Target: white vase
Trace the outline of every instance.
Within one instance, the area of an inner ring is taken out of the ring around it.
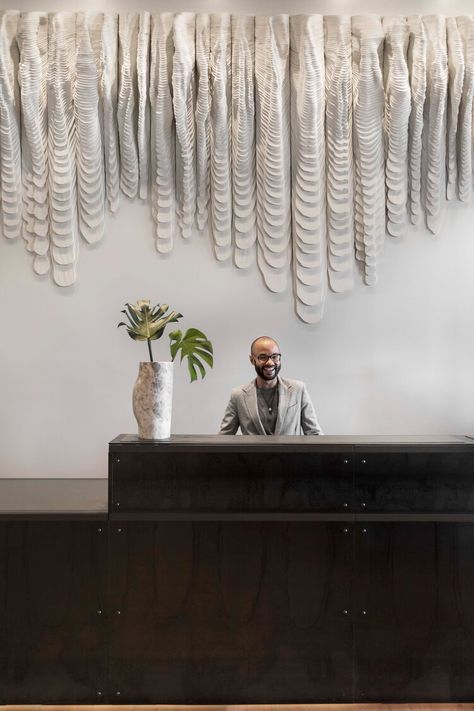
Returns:
[[[140,362],[139,367],[139,374],[133,390],[133,411],[138,424],[138,435],[140,439],[150,439],[161,440],[170,438],[171,426],[173,380],[173,362]]]

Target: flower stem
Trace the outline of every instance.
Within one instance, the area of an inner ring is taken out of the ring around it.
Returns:
[[[153,362],[153,358],[151,346],[151,342],[150,339],[147,339],[148,351],[149,349],[150,362]]]

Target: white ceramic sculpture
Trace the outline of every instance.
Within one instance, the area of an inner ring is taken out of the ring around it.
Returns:
[[[1,216],[3,232],[6,237],[12,239],[17,238],[21,234],[22,214],[21,165],[20,114],[20,102],[18,82],[18,71],[19,57],[16,39],[19,17],[19,12],[0,12],[0,167],[1,201],[2,205]]]
[[[287,288],[291,255],[291,194],[290,149],[289,58],[289,19],[286,14],[270,17],[256,16],[255,21],[255,84],[256,106],[256,154],[258,263],[266,285],[271,291],[282,292]]]
[[[254,87],[255,45],[255,23],[253,15],[232,16],[232,188],[234,247],[234,262],[237,267],[246,268],[255,262],[256,255],[256,181],[255,158],[255,110]]]
[[[356,256],[363,264],[366,284],[371,285],[376,284],[378,256],[384,241],[385,231],[385,188],[383,123],[384,113],[384,94],[382,72],[383,29],[379,18],[375,16],[354,16],[352,20],[353,99],[353,128],[355,171],[355,222]]]
[[[150,121],[148,97],[150,36],[150,12],[141,12],[139,16],[139,27],[137,41],[137,78],[138,100],[137,137],[138,160],[139,174],[139,197],[146,200],[148,193],[148,161]]]
[[[338,292],[347,292],[353,288],[354,246],[353,195],[352,116],[351,22],[349,16],[327,16],[325,20],[326,123],[326,199],[329,283],[332,290]]]
[[[423,116],[426,91],[426,38],[422,18],[418,16],[409,16],[407,20],[409,32],[408,58],[408,65],[411,87],[411,111],[409,123],[408,171],[409,183],[409,214],[412,224],[418,224],[421,218],[421,168],[422,146]]]
[[[411,108],[411,93],[406,56],[408,43],[408,30],[405,17],[387,17],[382,19],[385,37],[384,52],[384,72],[385,106],[384,124],[385,138],[385,173],[387,218],[386,223],[387,232],[394,237],[399,237],[405,234],[407,226],[408,186],[408,131]]]
[[[446,197],[446,121],[448,76],[446,38],[446,21],[444,16],[435,15],[422,17],[427,41],[426,47],[427,87],[424,115],[425,119],[423,139],[422,187],[427,226],[435,235],[439,232],[444,211],[444,204]]]
[[[130,198],[134,198],[138,194],[139,176],[137,137],[137,112],[136,108],[138,91],[137,82],[137,44],[139,17],[138,13],[121,13],[119,17],[119,82],[117,112],[120,152],[120,186],[123,193]]]
[[[103,236],[105,228],[105,183],[102,136],[99,107],[100,40],[103,21],[102,13],[78,13],[76,24],[76,38],[77,44],[74,101],[75,120],[77,136],[76,151],[78,191],[78,217],[80,234],[88,243],[98,242]]]
[[[463,90],[465,72],[464,49],[456,18],[452,17],[446,20],[447,34],[448,68],[448,95],[449,99],[447,121],[447,198],[451,200],[455,196],[458,179],[457,160],[457,135],[460,106]]]
[[[198,229],[203,230],[207,227],[210,195],[210,98],[209,75],[210,39],[210,17],[207,13],[196,14],[196,59],[197,81],[197,94],[195,115],[196,133],[196,218]]]
[[[465,68],[463,90],[460,103],[458,129],[458,149],[457,158],[458,196],[461,201],[468,201],[472,194],[472,168],[473,164],[472,155],[473,108],[474,92],[474,16],[463,16],[456,19],[462,42]]]
[[[209,70],[210,105],[210,228],[216,259],[220,261],[226,261],[231,255],[232,238],[231,234],[232,222],[231,159],[231,48],[231,20],[228,14],[211,14],[210,19],[210,47]]]
[[[473,193],[474,16],[412,15],[408,17],[289,15],[265,17],[246,15],[175,13],[32,12],[0,11],[0,222],[5,238],[23,236],[38,276],[50,272],[58,286],[74,284],[80,237],[93,244],[105,234],[105,208],[117,212],[120,190],[129,198],[146,198],[151,184],[151,211],[155,223],[157,251],[164,253],[172,251],[176,226],[186,239],[197,229],[210,231],[215,257],[245,269],[257,260],[265,285],[275,293],[293,289],[296,313],[303,321],[314,323],[322,318],[327,284],[336,292],[349,292],[354,282],[354,255],[359,261],[367,284],[376,284],[379,258],[386,234],[397,238],[423,219],[434,234],[441,230],[446,197],[468,201]]]
[[[101,42],[101,60],[100,83],[102,106],[103,128],[104,156],[107,201],[110,212],[114,213],[118,210],[119,196],[119,167],[117,125],[116,119],[117,111],[117,46],[118,18],[117,14],[104,13]]]
[[[23,226],[23,233],[28,251],[34,254],[33,269],[38,275],[46,275],[50,269],[50,241],[48,171],[48,118],[47,89],[46,85],[48,62],[48,18],[45,13],[31,12],[22,14],[18,31],[18,40],[20,52],[19,71],[19,81],[21,89],[22,141]]]
[[[175,16],[173,37],[174,41],[173,70],[172,84],[173,88],[173,105],[176,129],[176,190],[178,222],[183,238],[189,238],[193,229],[196,206],[195,126],[194,117],[195,91],[195,15],[191,13],[181,13]]]
[[[323,43],[324,29],[322,16],[316,15],[309,16],[302,15],[291,17],[290,25],[291,31],[290,37],[291,51],[290,63],[291,85],[292,229],[293,266],[296,300],[296,311],[302,320],[309,323],[316,323],[322,318],[327,287],[327,273],[325,157],[325,77]]]
[[[49,16],[49,25],[47,88],[48,92],[48,174],[49,182],[50,250],[54,281],[61,286],[69,286],[76,281],[76,266],[78,249],[77,238],[76,144],[77,140],[74,107],[74,81],[76,49],[76,15],[70,11]]]
[[[162,253],[169,252],[173,246],[175,210],[175,137],[171,89],[173,46],[173,23],[174,17],[171,12],[152,15],[152,28],[150,58],[151,143],[150,147],[151,157],[152,191],[152,212],[156,227],[156,249]]]

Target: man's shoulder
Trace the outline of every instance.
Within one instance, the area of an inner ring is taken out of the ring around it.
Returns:
[[[303,381],[295,379],[285,378],[280,377],[281,383],[287,388],[291,388],[297,390],[302,390],[305,388],[305,384]]]
[[[242,385],[238,386],[232,389],[231,393],[231,397],[237,397],[243,394],[244,393],[248,392],[253,388],[255,387],[255,380],[250,381],[252,382]]]

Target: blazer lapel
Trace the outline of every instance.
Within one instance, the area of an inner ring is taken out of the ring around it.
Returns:
[[[275,429],[275,435],[280,435],[282,426],[285,420],[290,394],[291,389],[291,385],[288,386],[279,376],[278,378],[278,393],[279,399],[278,412],[276,424]]]
[[[250,420],[251,420],[255,427],[257,432],[264,435],[266,434],[258,413],[257,392],[255,381],[253,381],[244,388],[245,402]]]

